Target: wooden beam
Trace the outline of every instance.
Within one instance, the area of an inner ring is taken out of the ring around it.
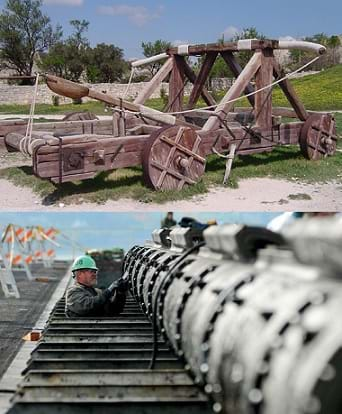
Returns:
[[[280,86],[289,102],[295,111],[298,117],[301,121],[305,121],[309,115],[290,82],[288,79],[286,79],[278,84]],[[285,74],[278,63],[274,58],[273,61],[273,66],[274,74],[277,78],[281,78],[285,76]]]
[[[211,52],[206,55],[204,61],[197,77],[194,83],[194,86],[190,96],[188,105],[188,109],[193,109],[196,103],[197,103],[209,74],[216,60],[217,56],[217,52]]]
[[[181,63],[182,57],[176,55],[172,57],[173,63],[173,68],[171,74],[169,85],[169,101],[168,110],[171,112],[178,112],[183,110],[183,103],[185,80],[185,75],[183,70],[183,66]]]
[[[150,97],[153,93],[161,84],[169,74],[172,70],[173,64],[172,58],[169,58],[160,69],[149,83],[142,90],[134,101],[134,104],[144,104],[146,100],[150,98]]]
[[[271,48],[275,49],[279,47],[279,41],[266,39],[262,40],[254,39],[256,40],[248,40],[247,38],[243,46],[241,42],[231,42],[219,43],[207,44],[193,45],[189,45],[188,50],[188,55],[194,55],[205,54],[209,52],[215,52],[220,53],[225,51],[229,51],[252,50]],[[167,53],[171,55],[178,55],[178,47],[174,47],[169,49],[168,49]]]
[[[225,119],[228,113],[235,103],[230,101],[240,97],[243,92],[259,68],[261,64],[261,52],[256,52],[243,70],[240,75],[224,97],[221,102],[218,106],[215,111],[215,116],[211,116],[206,123],[202,129],[205,131],[213,130],[217,129],[220,125],[220,118]]]
[[[255,96],[255,110],[256,126],[264,128],[272,128],[272,88],[268,88],[259,92]],[[261,52],[261,64],[259,69],[256,74],[256,90],[260,90],[266,86],[271,85],[273,81],[273,62],[274,58],[272,49],[263,49]]]
[[[196,75],[183,57],[182,61],[183,69],[185,74],[192,84],[194,84],[196,80]],[[201,93],[202,97],[206,103],[207,105],[212,106],[216,105],[216,101],[215,100],[205,87],[203,87]]]
[[[225,61],[227,65],[232,72],[236,79],[241,74],[242,70],[242,68],[234,56],[232,52],[228,51],[224,52],[222,52],[221,55]],[[254,92],[254,88],[250,82],[245,89],[245,94],[247,95]],[[255,101],[254,96],[248,96],[247,98],[252,106],[254,107],[255,103]]]

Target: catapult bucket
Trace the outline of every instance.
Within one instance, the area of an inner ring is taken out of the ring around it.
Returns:
[[[59,95],[67,97],[73,99],[80,99],[86,96],[88,96],[89,90],[86,86],[77,84],[73,82],[51,75],[46,75],[45,79],[48,86],[53,92]]]

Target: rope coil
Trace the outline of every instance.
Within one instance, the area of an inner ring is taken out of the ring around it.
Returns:
[[[31,156],[32,154],[31,144],[32,142],[32,136],[34,119],[36,103],[37,99],[39,80],[39,73],[36,74],[36,79],[34,87],[34,92],[30,108],[30,112],[27,127],[25,136],[21,139],[19,144],[19,148],[22,153],[27,156]]]

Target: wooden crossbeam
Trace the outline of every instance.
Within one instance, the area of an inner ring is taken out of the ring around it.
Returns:
[[[245,67],[236,81],[229,90],[218,106],[215,111],[215,116],[211,116],[205,124],[202,129],[204,131],[208,131],[217,129],[220,125],[220,119],[226,119],[226,118],[234,103],[230,101],[240,97],[247,86],[260,67],[261,63],[261,52],[256,52]]]
[[[188,50],[188,55],[196,55],[205,54],[209,52],[216,52],[220,53],[226,51],[232,51],[232,52],[241,50],[241,47],[238,42],[226,42],[224,43],[203,44],[197,45],[189,45]],[[271,40],[267,39],[263,40],[253,39],[255,40],[250,40],[250,46],[249,50],[255,50],[269,48],[275,49],[279,47],[279,41],[275,40]],[[168,49],[167,53],[170,55],[178,55],[178,50],[177,46],[172,48]]]
[[[295,111],[298,117],[301,121],[305,121],[309,115],[305,108],[288,79],[286,79],[278,84],[280,86],[289,102]],[[274,58],[273,60],[273,67],[274,75],[278,78],[282,78],[285,74],[278,63]]]
[[[170,167],[166,170],[167,174],[168,174],[172,175],[177,178],[184,181],[189,184],[192,185],[197,183],[193,180],[189,178],[184,176],[173,169],[173,168]],[[154,160],[151,160],[151,165],[163,171],[165,167]]]
[[[205,159],[201,157],[199,157],[196,153],[198,150],[202,140],[201,139],[197,134],[196,140],[192,149],[193,153],[188,160],[188,170],[191,170],[191,167],[195,159],[201,158],[203,159],[205,163]],[[182,189],[186,181],[186,178],[188,177],[184,177],[179,183],[178,185],[178,189]]]
[[[197,77],[194,83],[194,86],[189,99],[188,108],[190,109],[194,108],[195,104],[197,103],[209,74],[216,60],[217,56],[217,52],[211,52],[206,55],[204,61]]]
[[[183,69],[186,76],[190,81],[193,85],[195,83],[196,79],[197,78],[195,73],[194,72],[183,57],[181,61],[180,59],[180,64],[184,65],[183,66]],[[202,98],[203,98],[207,105],[212,106],[216,105],[216,101],[215,100],[205,87],[203,85],[203,87],[201,91]]]
[[[241,74],[242,70],[242,68],[236,59],[232,52],[228,51],[224,52],[221,52],[221,55],[224,60],[231,71],[235,77],[236,79]],[[254,88],[250,82],[245,89],[245,94],[247,95],[254,92]],[[247,98],[252,106],[254,107],[255,101],[254,96],[248,96]]]
[[[165,165],[165,169],[160,176],[157,185],[158,188],[162,188],[161,187],[167,174],[169,167],[170,169],[170,164],[178,145],[179,145],[179,142],[182,137],[184,130],[184,128],[180,128],[175,139],[175,141],[169,140],[168,140],[166,136],[163,135],[159,138],[171,145],[171,149],[168,155]]]

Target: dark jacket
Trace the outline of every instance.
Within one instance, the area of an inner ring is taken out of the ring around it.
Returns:
[[[77,282],[67,290],[66,295],[65,313],[69,317],[91,317],[112,316],[121,312],[125,304],[126,296],[127,294],[115,291],[112,296],[108,297],[105,292],[95,288],[86,286]]]

